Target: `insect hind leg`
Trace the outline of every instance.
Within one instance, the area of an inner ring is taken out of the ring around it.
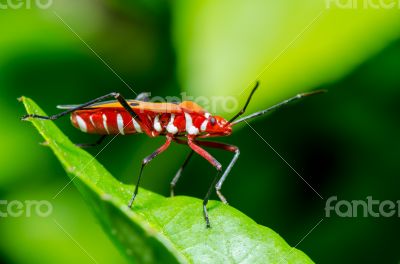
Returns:
[[[75,111],[80,110],[86,107],[88,107],[94,104],[104,100],[108,98],[112,97],[116,98],[117,96],[121,96],[117,93],[114,92],[109,94],[99,97],[88,102],[77,106],[60,113],[50,116],[44,116],[33,114],[29,114],[22,117],[21,119],[24,120],[31,118],[46,120],[56,120],[62,117]]]
[[[56,120],[62,117],[75,111],[80,110],[102,101],[108,98],[115,98],[121,105],[124,109],[128,111],[130,115],[134,118],[139,118],[129,105],[128,103],[121,94],[114,92],[113,92],[106,95],[99,97],[88,102],[77,106],[60,113],[50,116],[44,116],[33,114],[29,114],[22,117],[21,120],[26,120],[30,118],[40,119],[45,120]]]

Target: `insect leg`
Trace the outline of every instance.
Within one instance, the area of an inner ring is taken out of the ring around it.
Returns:
[[[187,142],[190,148],[208,161],[217,169],[217,174],[214,179],[203,201],[203,212],[206,223],[207,228],[211,227],[210,226],[209,218],[208,215],[207,206],[211,193],[213,187],[214,189],[214,186],[222,170],[222,167],[220,163],[212,156],[206,151],[195,143],[193,138],[189,137]]]
[[[174,195],[174,189],[176,185],[176,184],[180,178],[183,170],[186,166],[193,155],[194,151],[192,149],[191,151],[187,157],[186,158],[184,162],[177,172],[170,184],[170,194],[172,198]]]
[[[206,207],[208,203],[209,199],[211,195],[212,189],[213,189],[216,182],[220,175],[221,171],[218,171],[213,180],[211,184],[203,201],[203,212],[206,223],[206,227],[209,228],[211,227],[208,214],[207,207]]]
[[[142,160],[141,168],[140,171],[136,186],[135,187],[134,192],[130,201],[128,205],[131,208],[136,196],[137,196],[138,191],[140,182],[143,172],[144,167],[152,160],[157,156],[163,152],[169,147],[172,140],[172,138],[171,136],[167,136],[166,138],[166,142],[164,144],[151,154]]]
[[[67,110],[58,114],[57,114],[50,116],[42,116],[34,114],[32,114],[26,115],[21,118],[23,120],[30,118],[42,119],[47,120],[55,120],[61,117],[73,112],[84,108],[111,97],[115,97],[119,94],[115,93],[112,93],[108,94],[92,100],[88,102],[83,104]]]
[[[226,198],[222,195],[221,190],[223,184],[225,180],[229,174],[234,165],[238,159],[240,154],[239,148],[235,146],[217,142],[197,141],[196,142],[197,144],[202,146],[214,148],[232,152],[234,153],[234,155],[228,166],[221,177],[218,182],[215,186],[216,192],[218,196],[223,203],[227,204],[227,202]]]
[[[150,100],[151,93],[149,92],[143,92],[139,94],[138,94],[136,98],[134,99],[136,100],[145,102],[149,102]]]
[[[86,148],[95,147],[101,144],[107,137],[107,135],[104,135],[100,137],[96,142],[92,143],[86,143],[74,144],[77,146],[81,148]]]
[[[60,118],[75,111],[83,109],[108,98],[113,97],[121,104],[124,109],[128,111],[133,118],[138,118],[136,114],[129,105],[128,102],[118,93],[115,92],[108,94],[92,100],[86,103],[77,106],[60,113],[50,116],[42,116],[34,114],[25,115],[20,119],[24,120],[29,118],[33,118],[47,120],[55,120]]]

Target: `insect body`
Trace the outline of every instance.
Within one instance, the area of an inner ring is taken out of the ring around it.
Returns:
[[[111,93],[93,100],[81,105],[66,105],[57,107],[66,111],[51,116],[26,115],[22,119],[35,118],[49,120],[55,120],[70,113],[72,124],[83,132],[102,135],[100,139],[94,144],[77,144],[82,147],[94,146],[101,143],[108,135],[145,133],[150,137],[164,136],[166,140],[164,144],[151,154],[143,159],[138,179],[131,199],[128,204],[131,208],[137,195],[144,167],[153,159],[168,148],[171,142],[188,145],[191,151],[173,179],[170,186],[171,196],[174,196],[174,188],[179,179],[184,168],[195,152],[205,159],[218,171],[203,201],[203,212],[207,227],[210,227],[207,205],[210,196],[214,187],[221,201],[227,203],[221,192],[221,187],[239,156],[239,147],[223,143],[199,140],[210,137],[227,136],[232,133],[232,126],[250,119],[263,115],[288,103],[306,96],[317,94],[322,91],[299,94],[278,104],[266,109],[249,115],[237,120],[245,111],[259,83],[257,82],[241,111],[228,121],[220,116],[214,116],[192,101],[185,101],[179,104],[169,103],[153,103],[148,101],[148,94],[142,93],[134,100],[125,100],[119,93]],[[216,148],[233,153],[233,157],[229,164],[223,172],[221,164],[202,147]],[[106,98],[113,98],[116,100],[103,102]]]
[[[131,114],[117,103],[111,103],[94,106],[72,112],[71,117],[72,124],[83,132],[87,133],[103,135],[108,135],[144,133],[151,137],[170,134],[170,135],[179,136],[191,135],[199,137],[210,136],[221,136],[231,134],[231,127],[226,120],[221,117],[216,116],[212,116],[195,103],[186,101],[180,104],[164,103],[163,104],[142,102],[130,100],[128,102],[135,113],[136,117],[132,117]],[[75,106],[61,106],[58,108],[71,109]]]

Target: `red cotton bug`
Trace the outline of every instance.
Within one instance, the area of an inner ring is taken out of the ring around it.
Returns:
[[[55,120],[70,113],[72,124],[83,132],[102,135],[100,139],[92,144],[76,144],[81,147],[91,147],[99,144],[109,135],[145,133],[150,137],[165,136],[167,141],[150,155],[143,159],[138,179],[131,199],[127,205],[131,208],[137,195],[144,167],[157,156],[168,148],[171,142],[188,145],[191,151],[173,179],[170,186],[171,196],[174,196],[174,188],[180,177],[183,170],[195,152],[208,161],[218,171],[203,201],[203,212],[207,227],[211,227],[206,206],[214,187],[220,200],[226,205],[227,201],[221,192],[221,187],[238,158],[240,153],[238,147],[223,143],[197,140],[212,137],[229,136],[232,132],[232,127],[237,124],[250,119],[263,115],[284,105],[304,97],[324,92],[320,91],[299,94],[264,110],[249,115],[237,120],[245,111],[251,99],[259,84],[257,81],[254,87],[241,111],[228,121],[222,117],[212,115],[195,103],[190,101],[184,101],[179,104],[169,103],[155,103],[149,102],[149,93],[143,93],[133,100],[126,100],[118,93],[112,93],[105,95],[81,105],[67,105],[59,106],[57,108],[67,110],[58,114],[51,116],[27,115],[21,119],[34,118],[48,120]],[[232,152],[234,156],[227,167],[223,172],[221,164],[202,147],[214,148]],[[113,98],[116,100],[103,102],[106,98]]]

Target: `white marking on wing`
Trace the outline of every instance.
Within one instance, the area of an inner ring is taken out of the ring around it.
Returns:
[[[157,116],[155,117],[153,126],[154,128],[157,132],[161,132],[162,130],[161,124],[159,120],[159,115],[155,115]]]
[[[76,118],[78,125],[81,131],[86,133],[87,131],[87,125],[85,121],[78,115],[77,114]]]
[[[174,134],[178,133],[178,129],[174,124],[175,115],[173,114],[171,114],[170,120],[167,126],[167,128],[166,128],[169,133]]]
[[[90,121],[94,128],[96,128],[95,124],[93,120],[93,115],[90,115],[89,120],[90,118]]]
[[[199,133],[199,129],[194,126],[193,123],[192,117],[188,113],[184,113],[185,116],[186,126],[185,128],[187,133],[190,135],[197,135]]]
[[[132,117],[132,121],[135,129],[138,133],[142,133],[142,131],[141,127],[137,121],[133,118]]]
[[[121,114],[117,114],[117,121],[118,129],[120,133],[120,134],[125,135],[124,130],[124,122],[122,117]]]
[[[105,131],[106,129],[107,134],[110,134],[108,129],[107,122],[107,117],[104,113],[102,116],[103,120],[103,124]]]
[[[207,128],[208,122],[209,122],[207,118],[206,120],[202,121],[204,122],[202,123],[200,128],[201,132],[205,132]]]

